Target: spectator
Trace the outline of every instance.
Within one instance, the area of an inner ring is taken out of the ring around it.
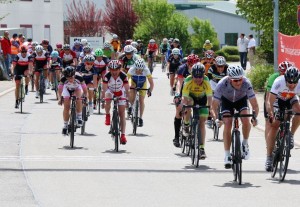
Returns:
[[[9,36],[9,32],[7,31],[5,31],[4,34],[4,36],[2,40],[1,39],[1,44],[3,53],[3,57],[5,62],[5,64],[7,75],[10,75],[11,56],[11,44]]]
[[[245,37],[245,34],[241,33],[241,34],[237,41],[238,50],[240,55],[240,59],[241,67],[245,70],[246,70],[247,60],[247,49],[249,40]]]
[[[16,33],[14,34],[13,35],[10,41],[11,43],[11,61],[13,61],[19,52],[20,43],[18,39],[18,35]]]
[[[254,39],[252,34],[249,35],[248,51],[248,56],[250,64],[250,67],[253,67],[254,65],[254,58],[256,46],[256,42],[255,39]]]
[[[21,46],[25,41],[25,37],[21,32],[18,36],[19,45]]]

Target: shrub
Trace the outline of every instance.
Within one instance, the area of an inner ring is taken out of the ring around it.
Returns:
[[[259,64],[261,65],[257,65],[253,68],[251,70],[247,75],[247,76],[250,80],[252,84],[254,89],[257,90],[263,90],[265,85],[265,83],[267,79],[270,75],[274,73],[274,70],[272,65],[264,64]]]
[[[215,52],[216,56],[221,56],[225,57],[226,61],[228,57],[228,56],[229,55],[222,50],[219,50]]]
[[[239,55],[238,48],[235,46],[226,46],[222,48],[223,51],[229,55]]]
[[[226,60],[230,62],[238,62],[240,58],[240,56],[238,55],[228,55],[227,59]]]

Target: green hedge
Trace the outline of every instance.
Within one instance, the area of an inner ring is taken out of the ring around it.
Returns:
[[[228,55],[228,58],[227,56],[226,61],[233,62],[239,62],[240,58],[240,56],[238,55]]]
[[[239,55],[238,48],[235,46],[226,46],[222,48],[222,52],[223,51],[229,55]]]
[[[252,68],[251,70],[247,75],[247,76],[250,80],[252,84],[254,89],[257,90],[263,90],[265,86],[265,83],[267,79],[270,75],[274,73],[274,70],[272,65],[264,64],[259,64]]]
[[[229,55],[222,50],[219,50],[215,52],[216,56],[221,56],[225,57],[226,61],[228,57],[228,56]]]

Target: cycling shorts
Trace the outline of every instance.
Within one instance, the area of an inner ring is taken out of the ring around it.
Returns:
[[[239,100],[234,102],[229,101],[229,100],[222,96],[221,99],[221,112],[222,114],[227,113],[229,113],[233,115],[235,109],[239,112],[249,109],[248,104],[248,100],[247,96],[245,96]]]

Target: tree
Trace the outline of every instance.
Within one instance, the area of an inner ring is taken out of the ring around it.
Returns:
[[[188,18],[182,14],[175,11],[175,6],[172,4],[168,4],[168,0],[134,0],[134,8],[137,13],[139,17],[139,22],[135,29],[134,38],[138,39],[142,39],[144,42],[148,42],[151,38],[162,41],[161,40],[166,37],[179,38],[182,46],[186,46],[189,39],[188,30]]]
[[[101,10],[97,8],[95,3],[94,3],[90,0],[86,0],[84,4],[83,4],[82,0],[74,0],[69,4],[71,5],[67,5],[67,13],[66,17],[67,21],[65,25],[65,37],[71,36],[69,35],[76,36],[102,36],[103,34],[104,28],[102,18],[102,10]]]
[[[203,44],[204,44],[205,40],[209,39],[213,45],[213,50],[218,50],[219,48],[219,41],[217,37],[217,34],[214,29],[209,20],[200,20],[199,18],[195,17],[191,20],[191,25],[194,31],[194,32],[191,36],[192,47],[198,51],[199,49],[201,52],[202,48]]]
[[[273,0],[237,0],[237,6],[238,10],[237,13],[240,14],[247,19],[250,23],[254,24],[253,29],[260,32],[260,36],[262,44],[261,45],[262,49],[266,50],[273,51]],[[287,35],[295,35],[299,33],[299,29],[297,23],[297,5],[299,4],[299,0],[279,0],[279,32],[283,33]]]
[[[138,18],[135,12],[134,12],[131,0],[106,0],[106,5],[104,9],[105,13],[103,19],[106,27],[108,31],[114,34],[118,35],[121,41],[124,41],[133,37],[134,28],[137,23],[138,19]]]

